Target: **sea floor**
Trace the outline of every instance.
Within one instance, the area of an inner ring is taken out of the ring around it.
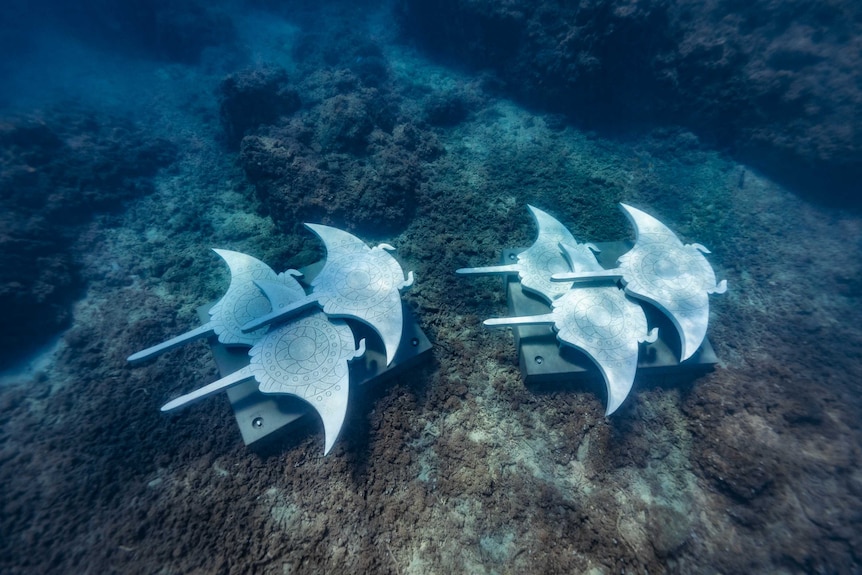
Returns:
[[[88,288],[62,338],[0,386],[0,571],[7,573],[609,573],[850,573],[862,571],[862,398],[862,322],[860,260],[862,216],[809,203],[674,126],[622,140],[585,133],[492,94],[460,125],[434,130],[445,153],[427,166],[414,217],[400,233],[368,241],[392,243],[405,270],[415,271],[416,283],[403,296],[434,345],[431,360],[392,381],[353,394],[341,438],[325,458],[321,427],[312,421],[261,451],[243,446],[226,395],[213,398],[172,416],[158,412],[164,402],[219,377],[205,342],[194,343],[134,368],[124,360],[132,352],[197,326],[196,307],[219,298],[227,286],[228,272],[209,247],[248,252],[279,270],[304,265],[321,254],[312,234],[286,232],[266,214],[235,158],[220,145],[212,89],[223,70],[142,64],[132,75],[114,69],[114,88],[137,94],[141,128],[180,145],[179,159],[156,177],[155,193],[129,203],[122,212],[96,215],[74,245]],[[728,280],[728,293],[711,296],[709,336],[721,361],[709,374],[685,379],[639,378],[621,410],[605,418],[602,384],[565,386],[541,394],[523,386],[511,331],[484,329],[482,319],[506,314],[505,294],[499,279],[457,277],[454,269],[496,262],[503,248],[530,244],[534,234],[527,203],[555,214],[581,242],[632,239],[619,201],[639,206],[660,218],[685,241],[706,245],[718,278]],[[441,89],[480,90],[471,77],[440,67],[395,43],[386,45],[386,56],[404,93]],[[270,19],[248,52],[289,65],[277,24]],[[94,86],[103,67],[94,66],[76,81]],[[145,74],[152,98],[125,81]],[[95,95],[72,94],[82,106],[95,105]]]

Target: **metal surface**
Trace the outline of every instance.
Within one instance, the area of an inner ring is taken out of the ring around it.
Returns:
[[[128,357],[129,362],[136,363],[158,355],[179,346],[214,333],[224,345],[251,346],[267,332],[264,328],[246,333],[241,329],[243,325],[254,319],[271,311],[271,306],[269,301],[255,284],[254,280],[267,280],[281,287],[272,289],[274,293],[279,293],[278,301],[282,303],[305,297],[305,293],[301,286],[293,276],[300,275],[293,269],[277,275],[269,266],[251,256],[230,250],[212,249],[229,265],[231,276],[230,284],[224,296],[211,308],[209,321],[196,329],[136,353]]]
[[[553,324],[561,343],[580,350],[598,367],[606,384],[607,394],[606,416],[612,414],[623,402],[631,390],[638,364],[639,342],[654,342],[657,338],[657,330],[649,331],[646,318],[641,307],[627,298],[623,292],[615,286],[590,286],[571,289],[567,286],[567,290],[552,300],[552,313],[485,320],[484,324],[490,327],[524,325]],[[556,250],[564,255],[572,270],[579,272],[595,272],[603,269],[593,253],[599,251],[596,246],[561,241]],[[550,272],[545,278],[550,282]]]
[[[726,289],[726,281],[716,284],[714,271],[702,254],[710,252],[700,244],[683,245],[673,232],[658,220],[642,211],[625,204],[619,204],[636,229],[636,240],[633,249],[619,257],[617,269],[596,272],[555,274],[552,279],[564,282],[594,280],[601,278],[622,279],[626,293],[655,305],[672,321],[680,337],[681,343],[680,362],[689,359],[701,345],[707,330],[709,311],[708,295],[712,293],[723,293]]]
[[[494,266],[458,269],[455,273],[462,274],[495,275],[517,273],[521,283],[525,289],[536,294],[550,302],[567,292],[571,284],[551,281],[552,274],[581,270],[580,265],[590,265],[590,260],[596,261],[590,254],[582,261],[581,257],[583,253],[578,248],[588,251],[591,244],[578,244],[566,227],[547,213],[532,206],[527,205],[536,223],[538,235],[532,246],[516,255],[517,263]],[[567,258],[560,248],[561,243],[571,247],[574,259]]]
[[[289,395],[304,400],[319,414],[324,425],[325,439],[324,455],[328,453],[339,433],[346,413],[350,376],[347,362],[365,353],[365,339],[356,346],[350,329],[343,321],[329,319],[323,313],[313,312],[281,325],[268,333],[249,350],[249,365],[214,382],[169,402],[162,407],[162,412],[175,410],[253,378],[257,381],[259,390],[264,393]]]
[[[384,343],[387,365],[394,359],[401,337],[403,322],[399,290],[411,286],[414,278],[412,270],[405,281],[403,269],[389,252],[395,249],[386,243],[371,248],[351,234],[328,226],[313,224],[305,224],[325,243],[327,254],[326,261],[321,272],[311,283],[313,290],[310,295],[289,305],[278,307],[271,312],[244,325],[243,331],[252,330],[290,316],[308,306],[317,304],[330,316],[355,319],[372,327]]]
[[[404,324],[397,354],[391,364],[386,364],[386,351],[373,330],[365,324],[354,320],[345,320],[352,330],[355,343],[365,338],[366,353],[350,362],[350,384],[353,390],[361,389],[366,385],[374,385],[412,369],[430,354],[431,346],[430,342],[420,328],[409,309],[402,304]],[[281,437],[293,430],[301,419],[312,411],[308,403],[290,395],[264,394],[259,391],[256,380],[251,379],[227,389],[227,395],[232,406],[237,424],[245,444],[250,445],[270,436]],[[214,357],[221,374],[228,374],[243,368],[249,364],[249,355],[236,348],[230,348],[218,343],[213,337],[211,344]],[[314,265],[302,270],[306,278],[314,277],[321,266]],[[202,308],[198,313],[206,316],[206,309]]]
[[[365,353],[365,339],[360,340],[359,345],[355,346],[351,329],[342,321],[329,319],[322,313],[313,313],[276,329],[250,350],[250,366],[262,393],[293,395],[308,402],[319,414],[324,426],[325,443],[324,456],[329,452],[339,433],[346,415],[350,377],[347,362]]]
[[[134,362],[208,335],[222,378],[165,404],[162,411],[171,411],[226,390],[246,445],[289,425],[314,409],[324,425],[325,453],[329,452],[343,424],[351,382],[362,384],[410,367],[432,347],[401,300],[398,290],[413,283],[412,271],[406,280],[401,268],[388,251],[394,248],[385,244],[370,249],[354,236],[330,227],[308,225],[326,243],[329,259],[305,268],[314,293],[307,295],[306,290],[294,277],[304,275],[294,270],[279,275],[251,256],[225,250],[214,250],[229,264],[232,284],[218,303],[198,310],[204,326],[129,357]],[[290,320],[268,330],[266,325],[292,311]],[[298,311],[315,304],[324,309],[295,316]],[[256,327],[245,325],[262,315],[270,316]],[[247,354],[236,350],[237,346],[251,346]],[[330,313],[345,319],[332,319]]]
[[[639,343],[656,341],[657,329],[649,331],[646,318],[641,307],[627,298],[624,292],[615,287],[581,287],[570,290],[552,303],[552,313],[539,315],[492,319],[483,322],[488,326],[504,326],[546,324],[554,324],[560,342],[580,350],[588,356],[599,369],[606,384],[608,397],[606,415],[612,414],[623,402],[631,390],[638,362]]]
[[[605,382],[593,361],[583,352],[574,347],[566,345],[561,346],[554,329],[546,325],[525,325],[512,326],[519,363],[525,384],[536,389],[558,390],[561,386],[567,390],[574,385],[589,386],[598,381]],[[642,307],[649,326],[658,327],[658,337],[655,342],[642,344],[637,364],[638,378],[658,378],[663,383],[677,379],[687,381],[690,377],[711,369],[718,361],[709,340],[705,338],[697,352],[683,364],[678,363],[679,345],[674,326],[666,316],[649,303]],[[516,317],[549,314],[551,310],[544,300],[524,290],[515,275],[509,275],[505,282],[509,314]],[[597,243],[600,250],[596,256],[600,264],[608,267],[613,266],[618,257],[630,249],[632,243],[626,242]],[[513,253],[518,253],[518,249],[503,250],[503,261],[508,261]]]

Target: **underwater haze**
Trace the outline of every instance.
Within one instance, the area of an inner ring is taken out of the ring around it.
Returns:
[[[862,573],[862,4],[853,0],[579,0],[392,0],[386,1],[6,0],[0,15],[0,568],[3,574],[578,573],[594,575],[627,573]],[[221,377],[207,341],[199,340],[134,366],[128,355],[200,326],[198,308],[223,296],[231,274],[210,248],[244,252],[280,271],[307,267],[327,256],[305,221],[343,229],[371,245],[387,244],[416,282],[400,296],[434,347],[425,360],[376,385],[353,386],[341,434],[326,457],[320,420],[311,416],[260,445],[245,446],[225,393],[174,414],[159,412],[164,403]],[[601,378],[537,387],[525,384],[511,330],[489,330],[481,321],[509,314],[501,278],[458,278],[455,269],[494,264],[505,249],[529,246],[537,233],[527,205],[546,210],[582,242],[634,241],[620,201],[657,217],[686,244],[700,244],[727,292],[710,296],[708,336],[719,362],[708,372],[639,373],[622,407],[606,418],[607,394]]]

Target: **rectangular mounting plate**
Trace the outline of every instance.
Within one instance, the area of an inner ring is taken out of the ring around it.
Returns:
[[[577,383],[601,380],[601,374],[591,360],[582,352],[569,346],[560,346],[553,327],[549,325],[526,325],[512,327],[519,356],[519,364],[525,384],[532,386],[555,385],[561,383],[572,382]],[[650,328],[658,327],[658,340],[651,344],[643,344],[639,355],[638,372],[647,375],[680,375],[706,371],[712,368],[718,361],[710,342],[705,338],[700,348],[685,363],[679,363],[680,342],[675,328],[665,315],[653,306],[641,300],[636,300],[644,310]],[[509,316],[521,316],[547,314],[552,310],[543,299],[523,290],[516,273],[505,277]],[[600,251],[595,255],[600,264],[607,269],[615,267],[617,258],[633,247],[630,242],[596,243]],[[502,255],[503,263],[508,264],[517,261],[517,254],[526,248],[505,249]]]
[[[422,360],[431,350],[431,343],[421,329],[409,308],[402,302],[403,321],[402,338],[397,352],[391,364],[387,366],[384,346],[379,336],[366,324],[352,320],[345,320],[352,329],[356,343],[364,338],[366,342],[366,353],[350,362],[350,384],[353,391],[366,384],[377,383],[394,376],[412,367]],[[296,422],[313,411],[307,403],[291,395],[267,394],[260,392],[256,381],[252,379],[226,389],[244,444],[249,445]],[[220,343],[212,336],[209,341],[221,377],[249,365],[248,347],[229,347]],[[322,261],[303,269],[302,282],[308,284],[322,267]],[[197,309],[202,322],[208,322],[210,304]]]

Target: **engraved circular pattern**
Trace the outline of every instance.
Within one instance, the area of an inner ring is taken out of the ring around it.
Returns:
[[[645,317],[641,308],[626,298],[623,292],[615,287],[586,287],[572,290],[556,301],[554,305],[555,323],[562,341],[586,351],[598,360],[623,359],[637,352],[637,342],[646,335],[647,325]]]
[[[329,321],[324,314],[317,313],[284,325],[269,333],[255,345],[251,352],[251,368],[262,392],[277,393],[290,393],[306,399],[321,401],[346,386],[350,379],[346,360],[355,356],[355,350],[352,332],[343,322]]]
[[[244,268],[232,278],[230,286],[222,301],[218,304],[225,306],[225,312],[230,313],[239,326],[270,311],[271,307],[267,298],[252,281],[262,279],[273,280],[277,279],[276,274],[267,268],[263,269],[258,268]]]
[[[619,259],[624,266],[626,283],[631,284],[630,289],[644,295],[648,295],[659,299],[674,298],[706,290],[714,286],[714,273],[703,255],[694,248],[690,247],[677,246],[662,243],[637,246],[629,253]]]
[[[609,326],[613,321],[613,316],[611,311],[600,305],[596,305],[586,310],[585,317],[589,322],[595,326],[603,328]]]
[[[221,300],[210,310],[211,320],[214,324],[214,329],[221,342],[227,344],[233,344],[252,345],[266,333],[267,329],[263,328],[246,333],[241,330],[241,326],[269,312],[272,308],[269,301],[253,282],[254,279],[276,279],[275,273],[267,268],[244,268],[232,278],[230,287]]]
[[[565,296],[565,300],[560,307],[566,315],[568,325],[575,323],[587,341],[614,340],[624,332],[627,326],[626,315],[623,309],[610,297],[606,295],[609,290],[585,289],[572,290],[571,295]]]
[[[300,376],[317,373],[316,377],[323,376],[334,368],[341,354],[341,340],[328,323],[320,320],[313,320],[309,322],[299,322],[279,331],[278,337],[269,338],[263,343],[262,364],[270,376],[279,379],[287,376],[296,382]]]
[[[525,270],[543,277],[552,275],[556,273],[562,273],[569,272],[570,268],[563,255],[558,247],[541,244],[535,244],[533,247],[529,248],[519,256],[519,262],[524,265]]]
[[[544,295],[550,299],[554,298],[568,291],[571,286],[571,282],[552,282],[550,279],[553,274],[569,272],[570,267],[558,247],[542,243],[537,243],[517,256],[521,267],[519,277],[523,286]]]
[[[317,344],[314,338],[304,335],[297,338],[287,344],[287,354],[296,361],[299,362],[305,361],[314,356],[317,348]]]
[[[230,290],[225,298],[225,307],[232,315],[232,320],[239,326],[244,324],[271,311],[271,306],[269,301],[265,295],[252,283],[248,283],[234,290]]]
[[[404,282],[403,272],[400,266],[389,254],[381,250],[377,251],[372,250],[364,254],[343,254],[330,257],[325,270],[315,279],[314,286],[321,296],[328,299],[327,303],[337,306],[341,310],[361,316],[363,310],[372,309],[384,302],[389,308],[393,289],[397,290]]]

